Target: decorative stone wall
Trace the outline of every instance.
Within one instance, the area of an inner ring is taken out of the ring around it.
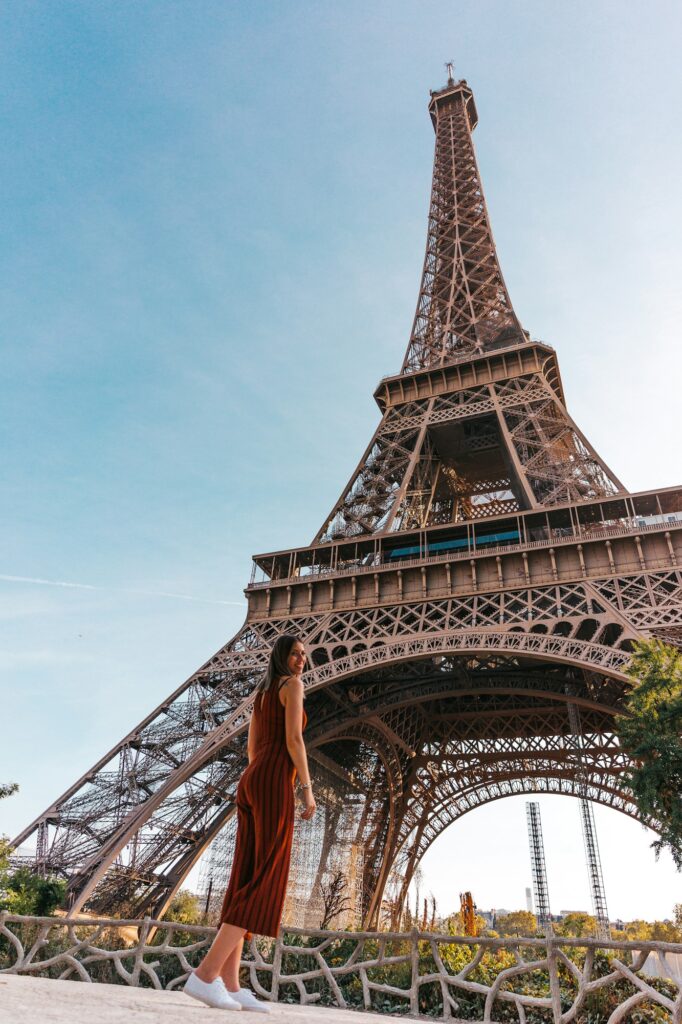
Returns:
[[[403,933],[308,931],[293,928],[275,941],[251,940],[242,964],[248,971],[251,986],[258,995],[271,1000],[400,1011],[418,1015],[428,1008],[430,1019],[448,1020],[465,1017],[481,1021],[509,1020],[510,1009],[521,1024],[530,1019],[566,1024],[578,1019],[601,1020],[607,1009],[608,1024],[617,1024],[637,1008],[633,1019],[641,1019],[644,1008],[653,1011],[652,1019],[679,1024],[682,1017],[682,983],[672,962],[668,971],[666,956],[682,954],[682,944],[655,942],[626,942],[557,938],[474,938],[417,932]],[[151,920],[79,919],[25,917],[0,913],[0,972],[83,980],[103,980],[102,965],[107,965],[112,979],[134,986],[174,989],[180,987],[215,934],[216,929]],[[653,979],[643,972],[652,953],[664,978]],[[596,998],[600,1012],[593,1012]]]

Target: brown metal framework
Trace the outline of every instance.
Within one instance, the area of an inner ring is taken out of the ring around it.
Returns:
[[[485,802],[520,793],[556,792],[596,801],[637,816],[623,777],[629,765],[612,728],[628,683],[625,671],[633,639],[653,634],[678,643],[682,635],[682,491],[679,487],[630,495],[587,441],[566,410],[556,355],[548,345],[532,340],[519,324],[500,272],[470,135],[477,118],[470,87],[451,79],[430,101],[436,146],[425,264],[414,324],[401,374],[383,380],[375,393],[382,419],[343,494],[310,546],[255,556],[246,623],[234,637],[17,837],[14,843],[36,842],[36,867],[66,876],[73,909],[160,915],[187,873],[234,815],[234,793],[245,759],[245,736],[253,689],[277,634],[293,630],[306,642],[312,662],[307,677],[310,752],[325,783],[353,796],[356,818],[343,826],[351,848],[361,851],[364,922],[377,921],[388,883],[397,907],[425,850],[452,821]],[[321,840],[317,878],[324,874],[331,843]]]

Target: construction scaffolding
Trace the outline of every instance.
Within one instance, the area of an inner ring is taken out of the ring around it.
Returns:
[[[596,920],[596,938],[606,940],[611,937],[608,911],[594,815],[591,803],[587,796],[588,788],[588,778],[582,755],[584,740],[580,713],[576,704],[568,703],[569,722],[577,747],[578,769],[577,774],[580,796],[580,814],[593,913]]]
[[[604,887],[603,877],[594,818],[591,802],[585,798],[581,798],[580,803],[581,818],[585,851],[589,878],[593,912],[597,923],[597,938],[606,940],[611,938],[609,918]]]
[[[527,802],[526,806],[533,886],[536,915],[538,927],[544,931],[551,930],[551,917],[546,869],[539,803],[535,802]]]

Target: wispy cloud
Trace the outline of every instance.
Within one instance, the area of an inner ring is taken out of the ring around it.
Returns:
[[[84,652],[63,651],[50,649],[42,649],[40,650],[20,651],[0,650],[0,672],[21,670],[36,667],[56,668],[66,666],[71,666],[77,663],[82,664],[87,664],[96,660],[95,656]],[[22,690],[22,698],[26,697],[26,692]],[[48,695],[47,690],[44,695]]]
[[[124,593],[141,596],[158,597],[204,603],[214,605],[243,607],[246,602],[208,598],[172,592],[108,586],[101,586],[84,583],[13,575],[0,573],[0,581],[14,583],[65,588],[93,591],[100,591]]]

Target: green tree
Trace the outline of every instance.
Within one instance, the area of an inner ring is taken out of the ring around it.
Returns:
[[[198,897],[189,891],[181,889],[176,894],[170,904],[164,916],[166,920],[183,924],[200,924],[202,921],[202,912]]]
[[[4,888],[4,884],[7,877],[10,863],[10,857],[12,850],[9,839],[5,836],[0,836],[0,892]]]
[[[652,925],[646,921],[639,919],[626,923],[624,930],[625,936],[627,941],[644,940],[651,940],[652,936]]]
[[[621,744],[634,760],[634,767],[626,778],[643,819],[658,823],[659,836],[652,845],[658,858],[662,849],[668,849],[678,870],[682,869],[682,652],[657,640],[637,641],[627,672],[635,685],[625,699],[624,713],[615,722]]]
[[[0,909],[8,910],[12,913],[33,916],[48,916],[65,900],[66,884],[63,880],[51,877],[45,878],[35,874],[26,866],[11,871],[10,858],[13,851],[8,836],[0,836]],[[0,784],[0,799],[5,798],[17,792],[19,787],[16,783]]]
[[[4,894],[0,896],[0,907],[16,914],[35,916],[49,916],[63,902],[66,892],[66,884],[63,880],[50,877],[44,878],[35,874],[27,867],[20,867],[4,879]]]
[[[499,916],[496,920],[496,929],[501,936],[519,936],[530,937],[535,935],[537,931],[537,920],[534,914],[525,910],[518,910],[502,916]]]
[[[595,917],[585,913],[574,912],[567,914],[556,928],[558,934],[568,937],[568,936],[580,938],[595,936],[597,924]]]
[[[682,942],[682,930],[674,924],[668,921],[655,921],[652,925],[652,932],[651,936],[653,940],[669,942]]]
[[[2,907],[2,903],[6,890],[6,885],[10,875],[10,857],[12,852],[9,837],[5,835],[0,835],[0,907]],[[0,784],[0,799],[6,798],[14,793],[18,790],[18,786],[15,782],[8,784]]]

